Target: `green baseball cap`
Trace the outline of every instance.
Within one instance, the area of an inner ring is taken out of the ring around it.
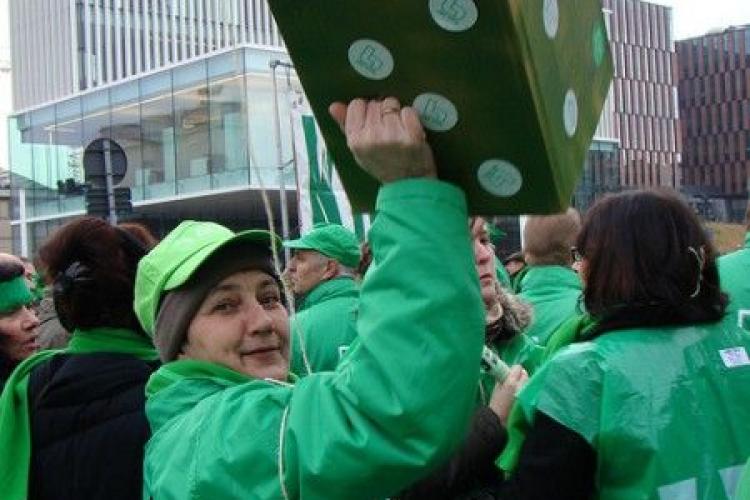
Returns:
[[[145,332],[152,336],[161,299],[164,294],[183,285],[207,259],[220,249],[231,243],[239,241],[253,242],[270,247],[271,243],[279,247],[282,241],[273,233],[263,230],[249,230],[236,233],[221,225],[210,222],[184,221],[173,230],[139,262],[135,283],[134,302],[135,312]]]
[[[355,234],[340,224],[330,223],[319,223],[314,225],[312,230],[298,239],[283,242],[284,247],[292,249],[313,250],[338,261],[347,267],[354,268],[358,266],[361,256],[359,242]]]

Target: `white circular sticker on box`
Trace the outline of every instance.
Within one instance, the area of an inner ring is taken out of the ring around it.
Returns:
[[[499,159],[491,159],[482,163],[479,168],[477,174],[479,183],[484,190],[497,197],[511,197],[519,192],[523,183],[523,178],[518,168],[511,163],[507,161]]]
[[[458,123],[458,112],[452,102],[440,94],[432,93],[425,93],[416,97],[413,103],[413,107],[417,110],[421,121],[424,127],[430,130],[438,132],[444,132],[453,128]]]
[[[559,26],[559,8],[557,0],[544,0],[543,9],[543,16],[545,32],[550,39],[554,39],[557,34]]]
[[[352,43],[349,49],[348,54],[349,61],[352,66],[358,73],[366,78],[374,80],[382,80],[390,76],[394,68],[394,60],[389,50],[382,43],[369,39],[361,39]]]
[[[563,112],[563,118],[565,130],[568,136],[572,138],[575,134],[577,130],[578,120],[578,104],[575,92],[571,89],[569,89],[565,97]]]
[[[455,32],[465,31],[471,28],[476,22],[478,18],[478,11],[476,5],[473,0],[429,0],[429,8],[434,21],[442,28],[448,31]]]

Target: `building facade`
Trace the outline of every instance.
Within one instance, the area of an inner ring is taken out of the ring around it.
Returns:
[[[671,8],[638,0],[603,0],[603,6],[615,71],[612,87],[601,117],[575,197],[575,206],[584,212],[598,198],[607,193],[640,187],[657,186],[680,187],[681,144],[678,129],[679,112],[676,101],[675,56],[672,38]]]
[[[246,44],[276,47],[281,46],[281,39],[264,0],[11,0],[13,62],[18,76],[14,81],[14,108],[22,109],[53,101],[72,94],[119,81],[220,51]]]
[[[288,58],[264,0],[113,0],[63,1],[11,0],[13,58],[21,68],[13,75],[16,109],[8,121],[11,158],[11,225],[15,252],[31,256],[52,231],[73,217],[86,213],[84,151],[95,140],[105,138],[115,141],[124,151],[128,168],[116,187],[130,189],[135,217],[162,234],[184,219],[214,220],[236,229],[268,224],[266,198],[276,213],[274,224],[280,229],[281,182],[289,189],[284,198],[292,221],[296,218],[289,103],[301,95],[299,83],[284,65]],[[46,32],[36,43],[28,37],[31,31]],[[271,70],[280,63],[280,71]]]
[[[679,131],[679,112],[677,100],[676,59],[672,30],[672,8],[639,0],[603,0],[604,11],[609,18],[610,44],[614,61],[615,73],[612,92],[615,133],[619,141],[620,182],[623,188],[658,186],[680,187],[680,167],[682,147]]]
[[[748,175],[750,167],[750,26],[736,27],[677,42],[679,66],[679,100],[682,123],[681,131],[684,145],[683,173],[686,192],[694,197],[697,206],[706,217],[737,222],[743,221],[748,192]]]

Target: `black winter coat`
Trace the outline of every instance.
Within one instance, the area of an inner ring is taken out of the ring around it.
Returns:
[[[147,363],[127,354],[92,354],[70,354],[58,355],[37,367],[31,373],[28,388],[32,446],[29,486],[29,499],[36,500],[98,499],[115,500],[136,500],[142,497],[142,468],[145,443],[151,434],[145,415],[145,385],[151,373],[158,367],[158,363]]]

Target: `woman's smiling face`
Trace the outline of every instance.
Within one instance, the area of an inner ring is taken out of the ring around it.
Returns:
[[[281,299],[281,292],[275,279],[266,273],[258,270],[249,270],[233,274],[223,280],[207,294],[188,328],[187,339],[179,359],[194,359],[217,363],[257,379],[272,379],[284,381],[288,378],[289,364],[289,326],[288,315]]]

